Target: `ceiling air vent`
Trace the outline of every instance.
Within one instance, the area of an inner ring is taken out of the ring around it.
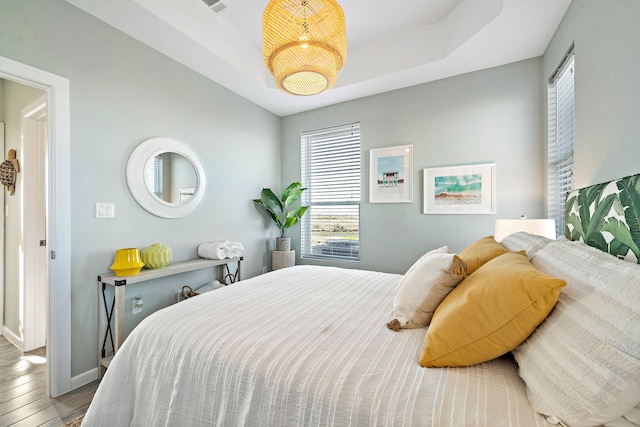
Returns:
[[[221,0],[201,0],[201,1],[205,6],[211,10],[216,13],[220,13],[224,11],[227,7]]]

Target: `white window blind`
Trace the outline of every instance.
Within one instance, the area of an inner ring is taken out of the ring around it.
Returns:
[[[556,235],[564,234],[564,220],[566,196],[567,192],[574,189],[574,136],[575,124],[574,71],[574,56],[571,50],[549,81],[548,108],[548,202],[549,218],[556,220]]]
[[[148,161],[145,168],[144,177],[147,188],[151,190],[154,195],[160,199],[164,198],[163,197],[163,155],[154,156],[153,161]]]
[[[302,185],[308,189],[303,194],[302,203],[310,207],[302,220],[301,254],[303,258],[313,258],[352,261],[360,261],[359,240],[359,212],[361,196],[361,166],[360,127],[358,123],[306,132],[301,135],[302,153],[301,159]]]

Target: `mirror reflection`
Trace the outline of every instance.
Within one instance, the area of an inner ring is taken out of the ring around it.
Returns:
[[[193,196],[197,186],[197,174],[191,162],[185,157],[180,154],[173,152],[163,152],[149,159],[145,165],[144,174],[145,184],[149,192],[158,199],[173,205],[179,205],[187,203]]]

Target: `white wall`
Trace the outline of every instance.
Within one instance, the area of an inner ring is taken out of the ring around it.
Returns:
[[[575,104],[576,184],[578,188],[634,174],[640,173],[640,81],[638,77],[640,68],[640,1],[633,0],[600,1],[592,0],[573,0],[563,20],[544,55],[542,80],[544,85],[572,43],[575,42]]]
[[[249,277],[260,273],[268,261],[267,245],[273,233],[252,201],[264,186],[277,187],[280,182],[280,119],[274,115],[160,54],[61,0],[5,0],[0,3],[0,55],[69,78],[71,94],[71,160],[72,280],[71,287],[72,353],[71,368],[73,377],[95,369],[97,363],[98,275],[109,271],[115,249],[125,247],[144,247],[156,241],[171,246],[176,261],[196,257],[197,244],[216,239],[239,240],[245,245],[244,277]],[[129,194],[125,180],[125,164],[130,151],[143,140],[154,136],[165,136],[180,139],[192,147],[202,159],[208,178],[207,194],[201,206],[187,218],[173,220],[157,218],[143,210]],[[172,302],[179,284],[203,284],[209,277],[195,273],[182,276],[178,280],[161,280],[127,289],[127,299],[143,294],[146,313]],[[94,218],[96,201],[115,203],[115,219]],[[129,316],[129,330],[142,316]]]
[[[475,239],[493,234],[495,218],[518,218],[522,213],[531,218],[543,215],[542,108],[541,59],[538,58],[391,92],[283,118],[283,185],[300,178],[300,132],[356,121],[361,122],[362,154],[362,193],[360,243],[361,262],[357,264],[337,264],[351,267],[403,273],[425,251],[447,244],[452,250],[458,251]],[[423,215],[422,168],[496,162],[496,209],[494,215]],[[414,202],[410,204],[368,204],[369,149],[403,144],[414,144]],[[295,247],[299,248],[299,226],[291,235]],[[393,224],[388,223],[390,217],[396,219]]]

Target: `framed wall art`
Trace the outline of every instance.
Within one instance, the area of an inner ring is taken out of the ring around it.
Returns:
[[[494,202],[495,192],[494,179],[495,163],[482,164],[446,167],[430,168],[424,169],[424,214],[494,214]]]
[[[413,199],[413,145],[403,145],[370,150],[370,203],[411,203]]]

